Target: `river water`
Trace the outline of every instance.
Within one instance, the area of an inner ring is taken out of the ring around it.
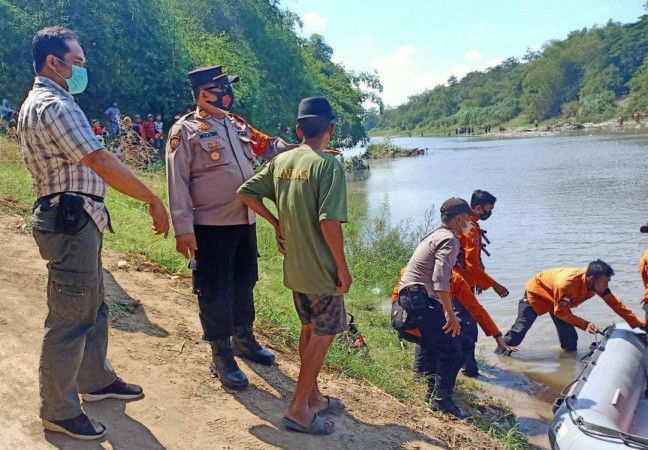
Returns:
[[[637,313],[643,315],[638,303],[643,296],[643,286],[638,270],[638,261],[648,244],[648,235],[639,233],[639,227],[648,221],[648,134],[616,134],[611,135],[588,135],[496,140],[472,138],[398,138],[393,141],[403,147],[426,147],[430,150],[423,156],[383,161],[371,161],[370,175],[364,180],[349,179],[349,192],[363,193],[368,198],[369,212],[375,214],[384,203],[388,203],[393,224],[409,219],[415,223],[421,223],[425,209],[434,207],[438,221],[438,207],[446,199],[454,195],[469,200],[473,189],[486,189],[498,198],[492,217],[482,224],[492,244],[487,247],[492,257],[483,256],[487,272],[510,290],[510,297],[501,299],[490,290],[478,297],[505,334],[517,317],[517,304],[524,291],[524,283],[537,272],[554,267],[585,267],[590,261],[600,258],[612,266],[616,273],[610,285],[612,291]],[[538,318],[514,358],[498,357],[492,354],[495,344],[491,338],[480,335],[484,358],[501,372],[522,373],[538,386],[544,399],[549,400],[575,377],[582,366],[579,360],[594,338],[579,330],[579,355],[566,355],[561,352],[554,326],[548,314]],[[591,321],[600,328],[623,321],[596,295],[573,312]]]

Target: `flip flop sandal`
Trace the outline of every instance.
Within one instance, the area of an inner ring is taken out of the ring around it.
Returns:
[[[325,408],[319,411],[318,414],[333,412],[345,409],[345,405],[344,404],[341,400],[337,398],[324,395],[324,396],[328,401],[328,406]]]
[[[331,428],[329,429],[327,428],[326,423],[327,421],[322,417],[316,414],[312,423],[307,427],[301,425],[285,416],[282,417],[281,421],[283,425],[290,429],[304,433],[316,435],[329,435],[333,433],[335,427],[333,422],[331,422]]]

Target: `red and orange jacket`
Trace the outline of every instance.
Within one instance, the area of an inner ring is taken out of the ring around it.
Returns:
[[[271,143],[271,136],[264,133],[251,126],[244,117],[234,114],[232,114],[234,124],[238,131],[250,135],[248,136],[241,136],[241,140],[250,140],[249,142],[252,150],[255,155],[260,156],[265,153]]]
[[[499,330],[497,326],[471,290],[470,287],[460,274],[456,268],[453,267],[450,285],[450,295],[453,300],[457,300],[467,309],[470,314],[479,325],[487,336],[494,336],[498,334]],[[399,292],[398,288],[400,279],[396,284],[391,297],[391,303],[394,303],[398,298]],[[401,275],[405,269],[401,269]],[[421,334],[414,333],[416,336]]]
[[[639,268],[642,278],[644,285],[645,290],[644,291],[644,296],[641,303],[648,303],[648,248],[643,255],[641,259],[639,264]]]
[[[477,221],[477,217],[471,216],[470,219],[473,225],[472,229],[467,234],[458,236],[463,252],[460,263],[459,271],[470,287],[478,287],[483,290],[487,290],[495,284],[495,280],[490,277],[484,270],[481,257],[482,251],[482,231]]]
[[[585,268],[554,268],[539,273],[525,283],[526,295],[528,302],[536,313],[540,315],[550,312],[564,321],[581,329],[585,330],[589,322],[573,314],[571,310],[595,295],[595,292],[588,289],[587,285]],[[644,322],[640,319],[612,293],[607,293],[603,298],[606,304],[628,323],[632,328],[644,326]]]

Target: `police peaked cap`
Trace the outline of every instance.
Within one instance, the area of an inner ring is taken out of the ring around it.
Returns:
[[[212,66],[195,69],[189,72],[188,75],[192,88],[195,88],[213,83],[218,85],[234,83],[238,82],[240,80],[239,76],[228,75],[226,69],[225,70],[221,64],[216,66]]]
[[[479,213],[473,210],[465,200],[456,197],[452,197],[444,202],[440,208],[441,218],[444,219],[453,217],[461,214],[466,213],[472,216],[479,216]]]

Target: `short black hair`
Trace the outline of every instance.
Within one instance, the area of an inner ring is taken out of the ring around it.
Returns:
[[[311,117],[298,120],[298,124],[299,124],[305,139],[317,138],[323,135],[328,128],[334,121],[333,119],[326,117]]]
[[[586,273],[586,277],[593,276],[596,278],[603,275],[610,277],[614,276],[615,273],[611,266],[599,259],[598,260],[590,262],[587,268]]]
[[[488,192],[478,189],[473,192],[471,199],[471,208],[478,206],[482,206],[490,204],[495,204],[497,198]]]
[[[34,37],[32,42],[33,46],[33,62],[36,72],[40,71],[44,65],[46,57],[51,54],[63,61],[65,54],[71,50],[67,42],[71,40],[78,41],[74,32],[66,28],[58,26],[44,28],[38,31]]]

